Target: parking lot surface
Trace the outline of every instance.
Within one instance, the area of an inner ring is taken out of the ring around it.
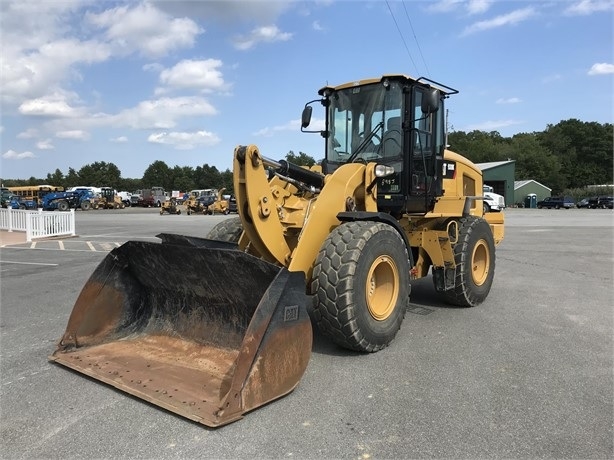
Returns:
[[[154,208],[76,212],[78,237],[4,246],[0,251],[0,448],[2,458],[336,458],[613,458],[613,393],[614,215],[611,210],[558,210],[512,209],[506,211],[506,236],[497,250],[495,282],[485,303],[475,308],[452,308],[438,300],[429,277],[412,284],[411,304],[399,334],[389,347],[376,354],[356,354],[336,347],[315,332],[313,352],[306,372],[295,392],[246,415],[244,419],[216,430],[204,427],[48,361],[65,328],[75,300],[91,273],[112,249],[129,240],[157,241],[156,235],[163,232],[203,236],[225,216],[161,215]],[[227,289],[240,289],[241,280],[229,279]]]

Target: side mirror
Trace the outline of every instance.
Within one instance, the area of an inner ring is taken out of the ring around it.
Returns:
[[[303,129],[308,127],[310,123],[312,114],[312,106],[305,106],[305,107],[302,113],[301,128]]]
[[[426,115],[437,112],[439,107],[440,95],[439,89],[431,88],[423,93],[422,97],[421,108],[422,113]]]

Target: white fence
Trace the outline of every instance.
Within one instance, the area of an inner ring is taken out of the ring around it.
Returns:
[[[10,231],[26,231],[26,241],[29,242],[36,238],[43,238],[57,236],[75,236],[75,214],[73,208],[68,212],[51,211],[43,212],[41,208],[36,211],[28,210],[17,210],[9,208],[5,209],[0,209],[0,229]]]

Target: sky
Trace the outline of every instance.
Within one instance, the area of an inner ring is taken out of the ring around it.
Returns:
[[[614,116],[614,0],[493,1],[489,0],[266,1],[228,0],[224,1],[174,0],[124,1],[76,0],[0,0],[0,179],[44,178],[58,169],[64,174],[95,162],[115,163],[124,178],[141,178],[147,167],[158,159],[173,167],[213,165],[221,171],[231,169],[234,146],[256,144],[265,157],[282,160],[289,151],[306,153],[317,160],[324,157],[324,140],[317,134],[300,133],[300,114],[305,104],[317,98],[319,88],[389,74],[424,76],[460,91],[446,101],[450,131],[496,131],[506,137],[519,133],[541,131],[571,117],[587,122],[612,123]],[[310,129],[322,129],[324,113],[320,105],[315,105]]]

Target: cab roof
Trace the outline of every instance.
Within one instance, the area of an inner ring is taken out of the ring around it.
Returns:
[[[334,91],[340,90],[348,88],[367,85],[381,82],[386,79],[393,80],[402,80],[409,83],[413,83],[417,82],[425,85],[426,86],[434,86],[439,90],[446,95],[456,94],[458,91],[452,88],[425,77],[415,78],[411,76],[403,74],[385,74],[380,77],[358,80],[345,83],[335,86],[328,85],[321,88],[318,92],[319,95],[323,95],[325,90],[328,89]]]

